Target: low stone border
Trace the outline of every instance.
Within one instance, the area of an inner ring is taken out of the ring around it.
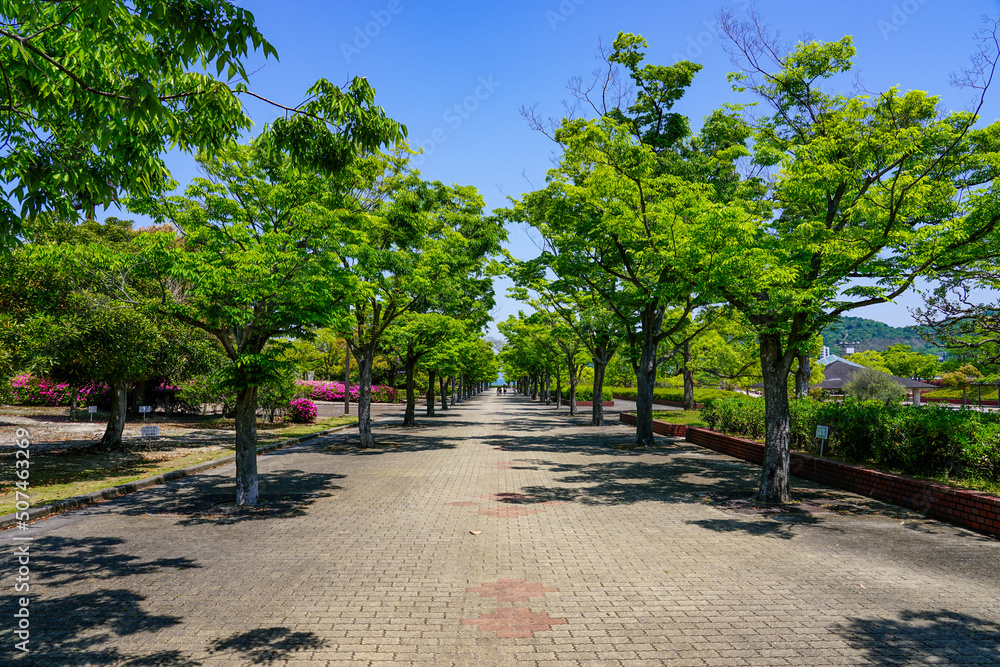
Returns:
[[[654,398],[652,405],[659,405],[663,406],[684,408],[684,403],[680,401],[658,400]],[[633,402],[637,401],[635,397],[631,397],[615,394],[614,398],[618,400],[623,400]],[[705,404],[695,402],[695,409],[702,409]]]
[[[928,481],[889,473],[799,453],[792,452],[790,458],[790,475],[915,510],[929,517],[952,523],[988,535],[1000,537],[1000,498],[979,492],[954,488]],[[759,465],[763,462],[765,447],[761,443],[696,427],[688,427],[686,438],[688,442]]]
[[[593,401],[589,401],[577,400],[577,407],[593,407]],[[613,407],[616,403],[612,400],[610,401],[602,401],[601,405],[604,407]],[[563,398],[561,404],[568,407],[570,404],[570,400]]]
[[[236,458],[234,454],[183,468],[170,471],[154,476],[99,490],[83,495],[57,501],[29,509],[27,523],[49,516],[114,498],[142,489],[185,477],[207,470],[234,462]],[[354,423],[258,447],[258,455],[334,433],[356,426]],[[21,523],[16,517],[16,513],[0,516],[0,531]]]
[[[653,420],[653,429],[654,433],[666,436],[686,438],[688,425],[674,424],[657,420]],[[619,413],[619,422],[629,425],[637,425],[637,418],[633,413]]]

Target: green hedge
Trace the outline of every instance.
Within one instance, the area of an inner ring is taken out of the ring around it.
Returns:
[[[832,427],[826,452],[855,462],[876,465],[913,474],[968,476],[1000,482],[1000,415],[970,410],[953,410],[939,406],[886,405],[876,401],[819,402],[805,399],[790,401],[792,425],[791,444],[792,449],[807,449],[813,445],[816,425]],[[705,409],[705,420],[711,427],[730,434],[757,439],[764,439],[764,402],[725,399],[714,402]]]
[[[592,385],[583,386],[582,384],[577,386],[577,401],[592,401],[593,397],[593,389]],[[613,401],[613,394],[611,389],[607,387],[602,387],[603,401]],[[569,388],[564,389],[564,399],[569,400]]]
[[[704,403],[709,401],[730,398],[749,398],[745,394],[712,388],[694,387],[694,400],[699,403]],[[662,401],[683,402],[684,398],[683,388],[660,388],[653,389],[654,398]],[[636,400],[638,393],[636,388],[614,387],[610,389],[613,394],[629,400]]]

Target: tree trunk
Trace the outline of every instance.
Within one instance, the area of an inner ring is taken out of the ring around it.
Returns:
[[[100,442],[100,446],[105,449],[122,449],[122,436],[126,419],[127,405],[127,387],[124,380],[116,380],[111,385],[111,412],[105,432]]]
[[[575,364],[570,364],[569,367],[570,393],[570,399],[569,397],[570,407],[569,414],[573,416],[578,415],[577,402],[578,371]]]
[[[557,372],[556,377],[556,398],[555,402],[557,411],[561,408],[562,400],[562,392],[561,377],[561,373]]]
[[[594,368],[593,393],[592,426],[606,426],[603,408],[603,388],[605,373],[607,362],[602,362],[595,354],[593,358]]]
[[[460,373],[455,379],[458,386],[457,391],[457,403],[464,403],[465,385],[465,381],[464,374]]]
[[[765,402],[765,456],[762,468],[758,499],[762,502],[772,504],[786,503],[790,501],[789,481],[790,433],[790,415],[787,382],[793,356],[787,353],[782,355],[780,335],[776,334],[762,334],[759,338]]]
[[[72,421],[75,417],[78,407],[78,397],[79,391],[77,387],[71,384],[69,388],[70,396],[70,418]]]
[[[450,392],[451,396],[450,403],[453,407],[456,403],[456,378],[453,374],[450,378]]]
[[[406,385],[407,399],[403,425],[406,426],[415,426],[415,406],[416,402],[415,391],[415,364],[409,363],[405,367],[406,375]]]
[[[428,387],[426,397],[426,416],[435,416],[435,389],[436,373],[433,369],[428,372]]]
[[[692,359],[690,349],[690,341],[686,341],[683,346],[683,365],[682,369],[684,396],[683,397],[683,406],[685,410],[695,410],[693,372],[690,367],[690,364]]]
[[[809,380],[811,373],[808,355],[803,354],[797,355],[798,367],[795,376],[795,395],[796,399],[802,399],[808,397],[809,385]]]
[[[256,420],[257,398],[257,387],[251,386],[237,392],[236,411],[236,502],[238,506],[258,504],[257,449],[257,428]]]
[[[371,428],[371,393],[372,371],[375,351],[373,344],[368,344],[357,351],[355,355],[358,366],[359,375],[358,408],[359,445],[362,449],[374,447],[374,440]]]
[[[656,345],[653,334],[644,328],[643,337],[644,339],[636,372],[637,390],[636,409],[637,425],[634,445],[638,448],[643,448],[654,445],[655,441],[652,425],[652,413],[653,391],[655,385],[657,361],[656,356]]]
[[[443,410],[448,410],[449,408],[447,392],[448,383],[448,379],[446,376],[442,376],[439,379],[439,385],[441,397],[441,406]]]
[[[351,355],[350,342],[345,338],[345,369],[344,390],[345,394],[344,399],[344,415],[346,416],[350,414],[350,360]]]
[[[545,374],[544,386],[545,402],[547,406],[551,404],[551,374],[549,370],[550,369],[546,369]]]

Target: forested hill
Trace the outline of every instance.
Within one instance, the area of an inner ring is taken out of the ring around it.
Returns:
[[[894,327],[879,321],[857,317],[842,317],[839,323],[830,326],[823,330],[822,335],[824,345],[829,346],[833,354],[844,355],[841,341],[857,342],[856,351],[874,350],[881,351],[894,344],[908,344],[915,350],[929,352],[937,350],[920,338],[917,326]]]

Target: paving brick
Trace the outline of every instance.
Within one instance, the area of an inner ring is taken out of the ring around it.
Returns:
[[[231,465],[36,523],[32,528],[32,652],[25,656],[0,653],[0,664],[27,665],[495,665],[769,665],[1000,664],[1000,541],[925,519],[911,511],[844,494],[867,512],[775,518],[733,515],[703,500],[705,492],[736,492],[755,486],[758,470],[749,464],[681,442],[641,452],[622,448],[631,430],[619,425],[601,429],[521,397],[487,395],[472,399],[409,430],[392,423],[375,431],[398,445],[364,452],[334,446],[350,434],[304,443],[258,459],[264,492],[313,494],[299,512],[227,521],[157,513],[179,497],[234,493]],[[0,533],[0,575],[12,582],[13,532]],[[796,489],[822,490],[821,486],[796,480]]]

